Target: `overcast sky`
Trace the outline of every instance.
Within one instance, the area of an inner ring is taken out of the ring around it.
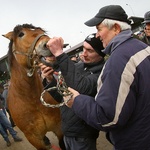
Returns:
[[[39,26],[47,31],[50,37],[57,36],[62,36],[66,44],[67,43],[72,47],[79,43],[83,41],[86,36],[91,33],[96,32],[96,27],[87,27],[84,22],[94,17],[101,7],[112,4],[119,4],[124,8],[127,13],[129,17],[132,16],[143,17],[145,13],[150,10],[150,0],[93,0],[0,0],[1,3],[0,8],[0,35],[5,34],[10,31],[12,31],[15,26],[19,24],[29,23],[35,26]],[[7,54],[8,48],[9,40],[1,36],[0,37],[0,58]]]

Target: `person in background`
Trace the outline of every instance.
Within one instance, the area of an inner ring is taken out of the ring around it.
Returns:
[[[99,75],[102,69],[105,62],[104,58],[105,54],[102,52],[103,48],[102,43],[99,39],[95,38],[96,34],[90,34],[85,40],[83,43],[83,52],[84,62],[80,63],[74,63],[68,56],[68,55],[63,52],[61,38],[56,37],[49,41],[48,41],[47,45],[50,49],[54,56],[56,57],[59,68],[64,78],[67,85],[72,87],[80,91],[80,92],[94,97],[96,93],[97,81]],[[99,135],[99,131],[96,129],[90,126],[73,112],[72,110],[64,105],[64,106],[60,107],[61,111],[62,119],[62,130],[64,134],[64,140],[66,148],[66,150],[96,150],[96,139],[97,139]],[[44,85],[47,85],[49,81],[49,87],[55,86],[56,82],[55,78],[52,73],[53,73],[53,69],[43,65],[41,66],[42,76],[45,76],[46,84]],[[51,94],[57,101],[59,98],[58,94],[54,94],[54,91],[52,91]],[[63,101],[62,97],[60,97],[60,101]]]
[[[109,6],[102,7],[96,15],[96,16],[84,23],[89,27],[95,26],[97,30],[97,37],[101,39],[105,48],[103,52],[110,55],[99,77],[98,81],[97,90],[97,94],[95,98],[85,95],[74,90],[70,88],[68,88],[73,95],[72,99],[65,104],[71,108],[78,116],[84,120],[90,125],[99,130],[107,131],[107,138],[114,146],[115,150],[150,150],[150,89],[150,47],[146,44],[139,40],[133,37],[130,22],[126,13],[122,7],[118,5],[107,5]]]
[[[21,138],[17,136],[17,132],[15,131],[11,125],[11,124],[8,119],[6,115],[3,110],[4,108],[4,103],[2,102],[3,100],[2,101],[2,96],[0,96],[0,133],[6,142],[8,147],[9,146],[11,145],[10,139],[9,141],[8,135],[5,130],[5,129],[9,131],[9,132],[12,136],[15,142],[19,142],[23,140]]]
[[[137,35],[140,40],[142,40],[144,36],[145,35],[144,30],[142,30],[138,32]]]
[[[0,107],[3,111],[7,118],[7,112],[5,106],[6,106],[5,97],[4,99],[3,94],[0,93]],[[8,129],[4,127],[6,126],[0,125],[2,126],[4,131],[8,134],[7,130]]]
[[[11,123],[12,127],[15,127],[15,124],[12,118],[9,110],[7,104],[7,97],[9,85],[10,84],[9,81],[7,82],[3,85],[4,89],[2,95],[4,97],[5,101],[5,106],[4,104],[5,109],[7,112],[9,116],[9,119]]]
[[[145,33],[142,39],[141,40],[145,43],[149,45],[150,45],[150,11],[149,11],[145,13],[144,18],[144,23],[143,21],[144,27],[144,33]]]
[[[8,137],[8,135],[3,127],[1,123],[0,124],[0,133],[5,141],[6,141],[6,144],[8,147],[11,146],[11,143]]]
[[[75,63],[79,62],[78,61],[76,55],[72,55],[70,56],[69,56],[71,60]]]
[[[81,51],[78,55],[79,59],[78,62],[81,63],[79,62],[84,62],[84,60],[83,51]]]

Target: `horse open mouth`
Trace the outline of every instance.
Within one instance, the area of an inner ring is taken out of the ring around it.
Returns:
[[[50,59],[50,60],[47,58],[51,58],[55,56],[48,57],[50,56],[46,57],[41,56],[40,59],[41,62],[45,65],[50,67],[54,67],[55,62],[56,64],[56,59]]]
[[[37,56],[38,54],[39,61],[45,65],[48,66],[53,67],[54,63],[55,63],[56,59],[49,49],[48,48],[46,44],[47,44],[47,41],[43,41],[45,42],[42,42],[36,47],[35,52]]]
[[[54,66],[56,63],[56,58],[55,57],[48,48],[47,45],[47,43],[44,43],[42,46],[42,48],[40,47],[41,48],[40,51],[38,50],[40,61],[45,65],[50,67],[54,67]],[[64,48],[69,44],[64,44],[63,48]]]

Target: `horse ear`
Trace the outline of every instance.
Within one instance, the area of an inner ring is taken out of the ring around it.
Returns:
[[[1,35],[8,39],[11,40],[13,35],[13,31],[10,31],[12,32],[8,32],[7,34]]]

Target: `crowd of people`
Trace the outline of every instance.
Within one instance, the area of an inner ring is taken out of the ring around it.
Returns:
[[[57,68],[54,68],[41,63],[40,66],[43,85],[47,88],[55,86],[57,83],[57,76],[55,72],[61,71],[69,90],[73,95],[68,102],[68,97],[64,96],[57,91],[50,91],[50,94],[59,102],[66,101],[66,105],[60,107],[62,119],[62,128],[66,150],[96,150],[96,141],[101,131],[106,132],[106,138],[113,146],[115,150],[150,150],[150,100],[150,77],[149,79],[150,71],[150,46],[150,11],[146,12],[144,16],[143,29],[143,34],[139,35],[141,40],[134,38],[131,28],[131,23],[124,9],[119,5],[107,5],[109,6],[102,7],[93,18],[85,22],[85,25],[92,27],[96,27],[97,32],[91,34],[86,37],[83,43],[83,51],[77,59],[76,55],[70,57],[65,53],[63,51],[63,39],[60,37],[54,37],[48,41],[47,46],[54,56],[55,58]],[[0,132],[7,144],[7,147],[11,145],[8,137],[7,130],[10,132],[15,141],[22,141],[22,139],[18,137],[16,131],[12,128],[13,121],[9,123],[5,110],[7,110],[6,104],[3,104],[3,98],[1,95],[0,116]],[[110,55],[106,62],[105,55]]]

